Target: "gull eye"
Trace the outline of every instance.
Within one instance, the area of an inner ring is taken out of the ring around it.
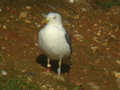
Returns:
[[[53,19],[56,19],[56,16],[54,16]]]

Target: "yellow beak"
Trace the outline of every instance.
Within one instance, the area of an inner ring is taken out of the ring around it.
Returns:
[[[41,24],[47,24],[49,22],[47,21],[49,20],[45,19],[43,20],[42,20]]]
[[[41,24],[47,24],[48,23],[47,16],[46,14],[42,14],[42,15],[44,18],[44,20],[42,20]]]

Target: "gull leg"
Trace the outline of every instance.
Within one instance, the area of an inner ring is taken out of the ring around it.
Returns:
[[[43,72],[42,74],[49,76],[53,74],[50,73],[51,64],[50,63],[50,58],[48,58],[47,61],[47,71]]]
[[[61,71],[62,59],[60,59],[58,63],[59,66],[57,70],[59,76],[60,74],[61,76]]]
[[[64,77],[61,76],[61,69],[62,63],[62,59],[60,59],[58,63],[59,66],[57,70],[58,75],[54,77],[58,80],[65,81]]]
[[[50,72],[51,65],[50,62],[50,58],[48,58],[47,63],[47,72]]]

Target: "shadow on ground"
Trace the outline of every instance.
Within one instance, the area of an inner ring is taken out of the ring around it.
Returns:
[[[42,54],[38,56],[36,60],[39,65],[40,63],[43,67],[47,68],[47,56],[44,54]],[[58,64],[58,60],[52,60],[50,61],[51,65],[51,71],[55,72],[56,74],[57,72]],[[64,64],[63,62],[62,67],[62,73],[64,74],[65,73],[69,73],[70,70],[70,66],[72,65],[68,64]]]

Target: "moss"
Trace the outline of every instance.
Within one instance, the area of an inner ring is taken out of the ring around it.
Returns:
[[[118,0],[114,0],[105,2],[98,0],[96,0],[96,5],[102,8],[103,9],[108,9],[112,7],[113,6],[120,6],[120,1]]]

